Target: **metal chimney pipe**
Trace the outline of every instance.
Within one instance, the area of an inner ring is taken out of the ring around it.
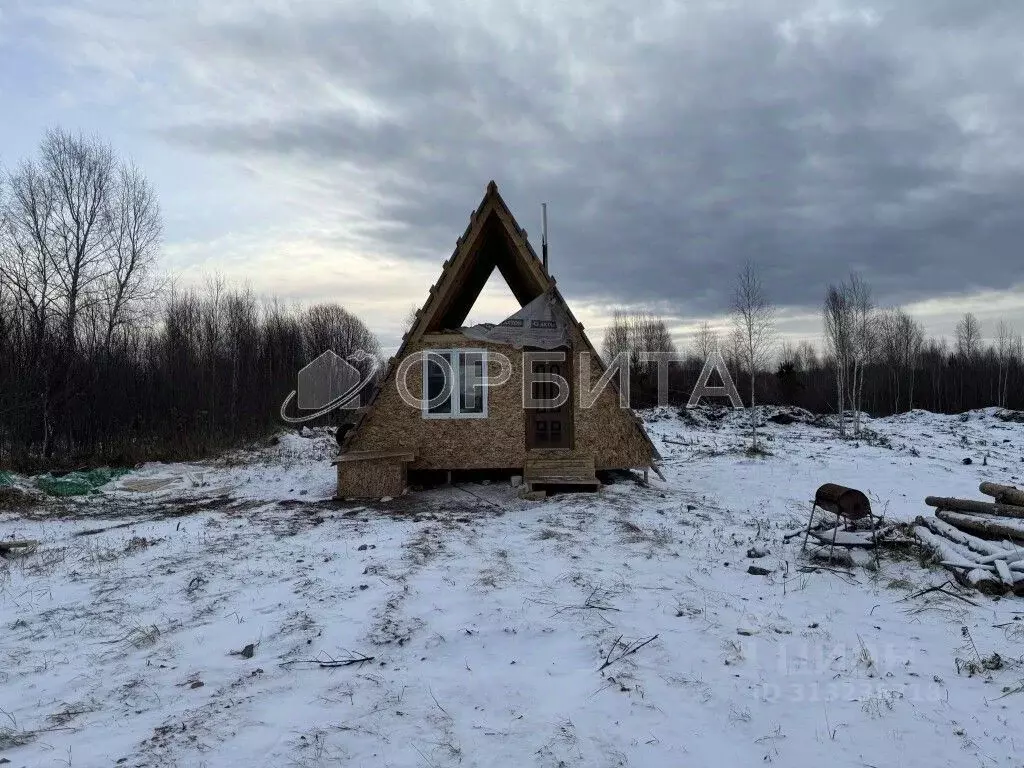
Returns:
[[[542,262],[545,273],[548,273],[548,239],[547,216],[547,203],[542,203]]]

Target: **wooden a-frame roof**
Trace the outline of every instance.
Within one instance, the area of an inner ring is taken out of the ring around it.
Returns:
[[[375,407],[379,393],[389,380],[397,364],[406,356],[409,345],[426,334],[459,328],[468,315],[494,269],[498,269],[522,307],[549,290],[572,324],[579,329],[587,349],[603,373],[605,366],[584,330],[558,290],[555,279],[549,274],[499,192],[495,180],[490,180],[480,205],[471,213],[466,230],[458,240],[450,258],[443,263],[441,277],[430,289],[423,307],[417,311],[411,327],[403,336],[398,352],[390,359],[368,404],[361,410],[356,422],[343,441],[341,452],[345,452],[357,433],[365,415]],[[661,457],[637,417],[632,414],[637,427],[650,447],[655,458]],[[614,379],[610,383],[618,390]]]
[[[526,233],[517,223],[492,180],[488,185],[482,202],[471,215],[466,231],[458,240],[452,256],[444,263],[441,278],[431,287],[426,303],[418,313],[408,335],[408,339],[418,339],[425,333],[456,329],[464,322],[494,269],[500,272],[520,305],[524,306],[553,287],[555,282],[545,271],[542,263],[528,241]]]

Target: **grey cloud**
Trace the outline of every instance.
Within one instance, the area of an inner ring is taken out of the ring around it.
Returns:
[[[1005,62],[1021,58],[1007,43],[1006,30],[1024,33],[1024,6],[1014,3],[965,4],[948,0],[889,1],[865,15],[802,16],[812,3],[776,2],[724,12],[690,6],[675,18],[658,19],[659,7],[576,8],[567,18],[538,18],[529,13],[410,16],[363,7],[325,8],[312,18],[261,15],[204,29],[190,53],[221,69],[225,89],[267,82],[283,92],[280,112],[256,119],[212,106],[207,117],[167,128],[166,137],[197,150],[289,162],[297,176],[315,169],[356,167],[372,175],[382,204],[379,236],[395,254],[446,257],[489,178],[493,178],[535,240],[541,199],[550,202],[554,271],[570,296],[597,301],[676,306],[681,314],[723,310],[736,269],[748,258],[759,264],[773,299],[792,308],[817,304],[826,284],[858,268],[885,302],[902,302],[979,287],[1005,287],[1022,279],[1018,249],[1024,237],[1024,181],[1011,165],[978,173],[964,169],[968,153],[986,153],[987,134],[968,132],[951,111],[961,98],[987,93],[1000,110],[993,118],[1003,126],[1023,116],[1006,110],[1016,92]],[[361,94],[381,109],[373,118],[321,98],[327,85]],[[952,79],[935,49],[945,44],[965,67]],[[328,198],[337,191],[327,179],[320,193]],[[779,25],[794,18],[790,40]]]

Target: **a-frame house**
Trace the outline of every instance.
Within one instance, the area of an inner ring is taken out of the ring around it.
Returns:
[[[615,380],[603,388],[591,405],[584,392],[594,390],[606,368],[501,196],[493,180],[421,308],[371,398],[344,439],[338,459],[338,497],[379,497],[400,495],[406,488],[409,473],[505,470],[523,474],[527,486],[597,487],[596,470],[649,468],[660,457],[634,413],[621,405]],[[498,326],[461,327],[495,267],[524,309]],[[558,407],[536,408],[529,399],[556,395],[558,386],[531,377],[531,371],[564,377],[571,395]],[[523,353],[538,349],[564,353],[564,361],[535,360]],[[512,365],[499,366],[500,355]]]

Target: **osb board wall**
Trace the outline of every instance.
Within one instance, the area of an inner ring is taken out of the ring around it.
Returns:
[[[577,356],[574,371],[576,391],[575,396],[577,407],[574,414],[575,422],[575,448],[594,455],[595,469],[647,467],[653,459],[650,447],[640,431],[641,427],[635,422],[631,410],[619,408],[617,393],[611,384],[603,390],[592,408],[584,410],[579,407],[581,392],[579,386],[579,359]],[[575,355],[586,348],[582,332],[574,326],[571,330]],[[601,374],[598,360],[592,355],[589,388],[594,389]]]
[[[525,450],[524,420],[519,393],[522,387],[521,362],[515,350],[508,346],[472,341],[458,334],[444,340],[424,340],[408,346],[406,351],[410,354],[430,349],[467,348],[500,351],[513,361],[512,377],[505,386],[488,389],[487,419],[424,419],[419,408],[413,408],[403,402],[398,393],[395,380],[397,365],[376,399],[375,407],[364,418],[348,449],[352,451],[373,450],[407,450],[416,452],[417,460],[408,466],[412,469],[506,468],[522,467]],[[418,362],[410,370],[406,379],[410,391],[418,395],[422,390],[422,367]],[[488,378],[498,375],[497,365],[489,361]]]
[[[505,385],[488,390],[488,417],[484,419],[423,419],[420,409],[407,406],[399,397],[395,381],[397,366],[377,398],[374,409],[365,416],[348,449],[352,451],[388,450],[407,450],[416,452],[417,460],[409,465],[409,469],[449,469],[522,468],[525,463],[525,419],[522,407],[522,352],[509,346],[475,341],[454,333],[442,339],[431,337],[409,345],[408,354],[429,349],[467,348],[499,351],[512,361],[512,376]],[[602,392],[592,409],[575,411],[575,452],[593,455],[596,469],[644,467],[652,460],[650,449],[632,419],[630,411],[619,409],[616,393],[609,387]],[[407,380],[411,392],[418,393],[422,390],[422,366],[416,363],[409,372]],[[601,375],[597,361],[591,360],[591,388]],[[573,328],[575,350],[585,349],[579,331]],[[497,376],[497,366],[489,361],[488,377]],[[579,391],[575,395],[578,407]]]
[[[407,485],[407,473],[404,463],[385,459],[344,462],[337,464],[337,477],[338,481],[337,496],[341,498],[351,497],[364,498],[378,498],[401,495]]]

